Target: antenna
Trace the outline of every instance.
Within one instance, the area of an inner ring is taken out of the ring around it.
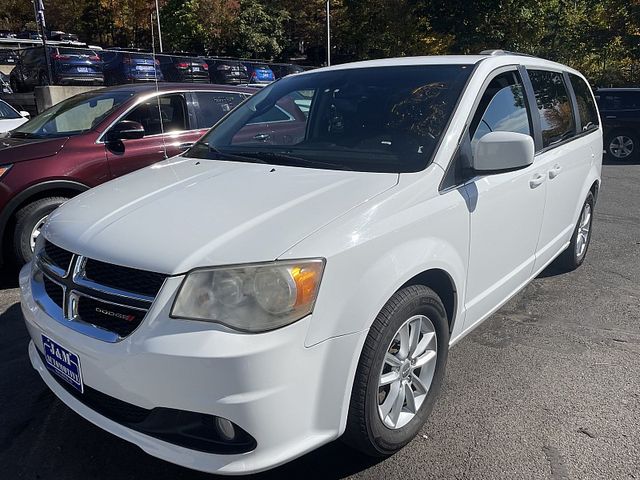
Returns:
[[[153,11],[150,15],[151,19],[151,30],[152,52],[152,56],[154,64],[154,79],[156,90],[156,99],[160,124],[161,133],[163,150],[165,159],[168,158],[165,140],[164,132],[164,128],[161,108],[159,94],[159,89],[157,77],[156,55],[155,50],[154,25],[153,15]]]

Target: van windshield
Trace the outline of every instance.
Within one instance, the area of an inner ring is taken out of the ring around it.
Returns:
[[[285,78],[262,90],[232,112],[211,130],[186,153],[185,157],[219,160],[241,161],[318,168],[378,172],[413,172],[422,170],[429,164],[437,145],[472,69],[470,65],[422,65],[418,66],[375,67],[317,72]]]
[[[116,92],[97,93],[91,92],[77,95],[55,105],[11,132],[11,137],[24,138],[45,138],[69,136],[83,133],[94,128],[117,107],[134,95],[132,91],[114,91]]]

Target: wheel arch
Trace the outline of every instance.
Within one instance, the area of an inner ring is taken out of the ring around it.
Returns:
[[[403,288],[414,285],[422,285],[430,288],[436,293],[443,303],[447,316],[449,327],[449,333],[452,334],[457,314],[456,316],[458,301],[458,292],[454,280],[448,272],[440,268],[430,268],[416,275],[404,283],[397,291]]]
[[[4,261],[3,254],[6,248],[8,235],[12,233],[11,225],[15,218],[15,214],[24,206],[34,201],[44,198],[56,196],[61,196],[70,198],[88,190],[89,187],[79,182],[71,180],[49,180],[31,186],[19,193],[11,199],[0,213],[0,266]]]

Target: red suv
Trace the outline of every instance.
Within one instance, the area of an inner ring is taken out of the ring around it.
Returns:
[[[30,260],[37,236],[48,214],[69,198],[97,185],[145,166],[180,153],[189,147],[208,129],[227,113],[255,91],[247,88],[211,85],[160,84],[158,88],[154,85],[128,85],[98,90],[78,95],[59,103],[0,139],[0,260],[14,257],[19,265]]]

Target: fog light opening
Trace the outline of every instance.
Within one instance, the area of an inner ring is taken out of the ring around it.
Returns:
[[[233,423],[226,419],[218,417],[216,417],[215,424],[218,431],[223,440],[232,441],[235,439],[236,435],[235,429]]]

